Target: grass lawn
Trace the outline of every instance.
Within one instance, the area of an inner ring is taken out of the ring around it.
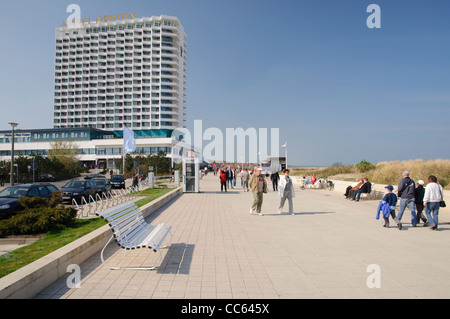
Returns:
[[[17,270],[74,241],[107,224],[106,222],[100,218],[95,218],[93,219],[76,219],[73,225],[61,230],[48,232],[44,237],[31,244],[8,253],[4,255],[0,256],[0,278],[1,278]],[[170,188],[163,188],[161,189],[148,189],[143,191],[142,195],[146,197],[136,202],[139,208],[140,207],[174,190]]]
[[[146,197],[135,202],[138,207],[141,207],[154,200],[174,190],[173,188],[156,188],[154,189],[147,189],[142,192],[142,196],[146,196]]]
[[[101,227],[107,223],[99,217],[94,219],[76,219],[73,225],[64,229],[56,231],[51,231],[46,234],[44,238],[40,239],[33,243],[15,250],[4,255],[0,256],[0,278],[9,274],[24,266],[29,264],[50,253],[76,240]]]

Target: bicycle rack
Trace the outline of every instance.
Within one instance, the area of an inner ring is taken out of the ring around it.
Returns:
[[[72,199],[72,206],[78,211],[77,216],[78,218],[89,217],[89,215],[94,215],[99,208],[103,209],[115,206],[121,203],[132,200],[132,201],[138,199],[144,189],[148,188],[148,182],[142,181],[136,186],[130,186],[125,189],[111,190],[107,192],[102,193],[102,195],[96,194],[94,196],[90,195],[87,199],[83,196],[79,204],[75,199]]]

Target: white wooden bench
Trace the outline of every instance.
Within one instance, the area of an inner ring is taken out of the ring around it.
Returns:
[[[114,270],[123,269],[140,269],[151,270],[156,268],[155,266],[151,267],[122,267],[123,262],[128,251],[143,248],[149,248],[155,252],[159,252],[160,256],[159,261],[162,259],[161,248],[168,248],[161,246],[169,233],[171,236],[171,226],[165,224],[151,225],[146,222],[142,213],[139,208],[132,202],[126,202],[121,204],[96,213],[96,215],[106,220],[111,228],[113,235],[102,250],[101,255],[102,263],[109,268]],[[118,267],[109,266],[104,259],[104,253],[105,249],[114,238],[117,243],[124,251],[124,255],[120,264]]]

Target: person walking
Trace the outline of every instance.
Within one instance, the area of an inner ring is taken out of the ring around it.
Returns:
[[[419,223],[421,219],[422,220],[424,224],[422,225],[425,227],[429,224],[426,218],[425,219],[425,214],[422,215],[424,208],[424,203],[423,201],[425,190],[424,186],[423,188],[424,182],[423,180],[419,180],[416,184],[415,193],[415,203],[416,207],[417,223]]]
[[[139,178],[138,174],[134,175],[133,174],[132,181],[132,185],[134,188],[138,188]]]
[[[271,174],[270,178],[272,182],[273,189],[274,191],[278,191],[278,186],[280,179],[279,173],[277,172],[275,172]]]
[[[415,208],[415,182],[409,177],[411,173],[407,170],[403,172],[403,179],[399,182],[398,189],[398,197],[400,197],[400,206],[397,218],[401,221],[404,212],[407,206],[411,209],[411,223],[415,228],[417,224],[417,220]],[[399,229],[402,229],[402,223],[399,223]]]
[[[428,182],[429,182],[425,188],[424,200],[425,210],[426,215],[429,223],[431,224],[430,229],[433,230],[438,230],[438,217],[440,205],[440,202],[443,201],[443,190],[442,186],[437,183],[437,177],[431,174],[428,178]]]
[[[220,170],[220,174],[219,178],[221,186],[221,191],[222,193],[225,189],[225,192],[227,192],[227,178],[225,172],[222,170]]]
[[[380,213],[383,213],[384,223],[383,227],[389,228],[389,216],[393,217],[392,218],[397,224],[397,225],[401,222],[396,218],[395,211],[398,199],[396,194],[392,192],[394,189],[392,185],[389,185],[385,187],[388,191],[387,192],[380,203],[378,207],[377,214],[377,219],[379,219],[380,215]]]
[[[226,173],[227,183],[227,187],[229,188],[233,188],[233,173],[231,168],[229,167],[228,166]]]
[[[293,185],[292,180],[289,176],[289,170],[285,168],[284,173],[284,174],[280,179],[279,189],[278,194],[281,199],[280,200],[279,208],[278,213],[281,214],[285,203],[286,199],[288,200],[289,208],[289,213],[294,216],[293,209],[293,198],[295,198],[295,193]]]
[[[256,212],[258,215],[263,216],[262,212],[261,211],[263,200],[263,194],[268,192],[267,191],[267,183],[265,178],[263,174],[262,173],[262,169],[258,168],[255,173],[251,176],[249,183],[250,190],[251,189],[252,189],[254,200],[252,206],[250,210],[250,214],[252,214]]]
[[[249,190],[249,183],[250,175],[247,170],[248,169],[243,169],[241,175],[242,173],[243,190],[248,192]]]

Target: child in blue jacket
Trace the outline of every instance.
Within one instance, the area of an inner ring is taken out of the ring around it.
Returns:
[[[401,230],[402,228],[401,222],[396,217],[395,211],[397,203],[397,196],[394,192],[393,194],[393,189],[394,189],[392,185],[389,185],[385,187],[388,191],[380,203],[378,208],[377,217],[378,220],[380,212],[383,212],[383,217],[385,222],[383,226],[384,227],[389,228],[389,216],[391,216],[393,220],[397,223],[398,228]]]

